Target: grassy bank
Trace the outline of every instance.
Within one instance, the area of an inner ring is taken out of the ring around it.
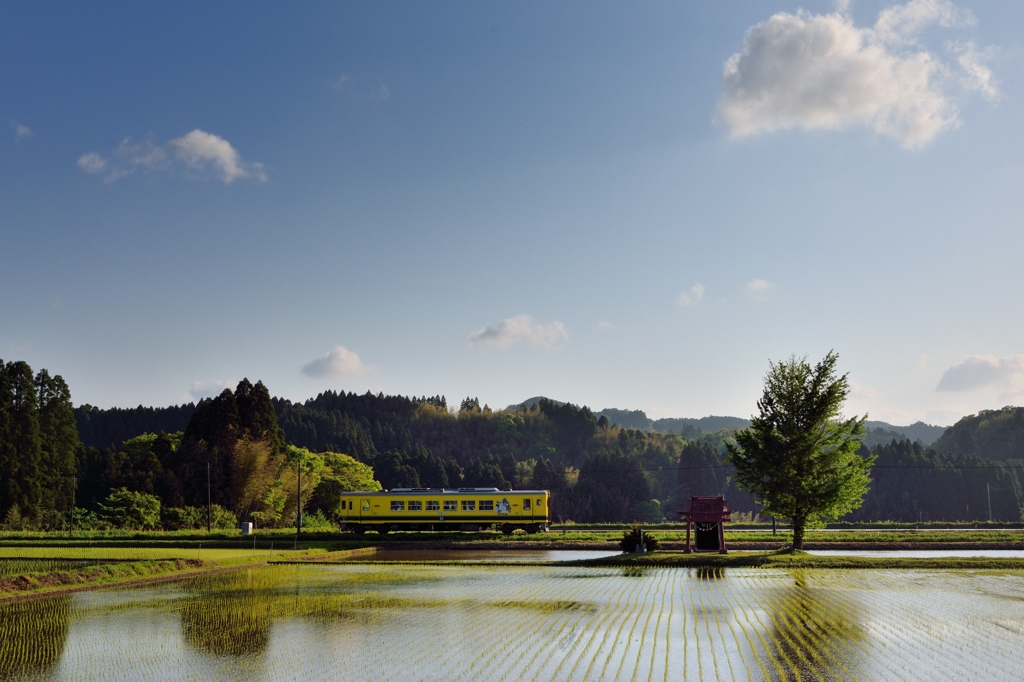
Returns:
[[[12,597],[41,594],[87,587],[105,586],[197,571],[217,567],[214,563],[191,559],[168,559],[164,560],[136,561],[109,563],[87,564],[60,570],[44,570],[0,577],[0,602]]]

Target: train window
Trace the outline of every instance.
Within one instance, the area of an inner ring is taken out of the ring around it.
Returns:
[[[363,500],[362,503],[362,511],[369,511],[370,509],[370,504],[369,500]]]
[[[543,500],[541,499],[537,499],[536,502],[536,506],[539,510],[543,508]]]
[[[439,511],[440,507],[439,501],[426,501],[426,511]]]
[[[463,500],[461,506],[462,511],[475,511],[475,501],[469,500]]]
[[[405,507],[405,502],[398,500],[391,500],[390,510],[393,512],[400,511],[404,511]]]
[[[480,511],[494,511],[494,500],[481,500],[479,503],[479,507]]]
[[[408,508],[409,512],[416,511],[422,511],[422,501],[409,501]]]
[[[523,509],[526,510],[530,510],[531,508],[531,503],[530,499],[524,499],[523,502]]]
[[[453,500],[445,500],[443,504],[444,504],[444,511],[457,511],[457,501]]]

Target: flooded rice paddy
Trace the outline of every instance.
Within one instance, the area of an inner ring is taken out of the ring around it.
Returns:
[[[96,591],[0,604],[0,679],[9,680],[536,680],[870,680],[1013,679],[1019,676],[1024,630],[1024,572],[998,571],[679,569],[635,570],[530,566],[359,565],[286,565],[235,571],[172,583]]]

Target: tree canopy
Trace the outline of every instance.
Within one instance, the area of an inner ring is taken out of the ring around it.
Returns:
[[[752,493],[764,506],[764,514],[793,520],[793,548],[801,550],[805,527],[837,518],[859,507],[868,488],[870,469],[875,457],[858,455],[866,417],[842,418],[842,408],[849,391],[847,375],[836,376],[838,355],[830,351],[823,360],[812,368],[803,357],[770,363],[762,397],[757,404],[760,413],[752,418],[750,427],[736,434],[735,444],[727,443],[728,461],[735,466],[737,484]]]

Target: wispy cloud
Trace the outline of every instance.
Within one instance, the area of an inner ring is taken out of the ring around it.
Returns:
[[[1008,399],[1024,395],[1024,354],[1000,358],[990,355],[970,355],[963,361],[949,368],[943,373],[936,390],[952,392],[964,392],[987,389],[1000,391],[1000,399]]]
[[[851,394],[858,397],[870,400],[877,398],[877,391],[871,387],[863,386],[851,381],[849,384]]]
[[[313,378],[333,378],[359,375],[365,373],[368,369],[363,363],[358,355],[339,344],[323,356],[315,359],[303,366],[301,370],[304,375]]]
[[[772,285],[769,281],[762,279],[754,279],[746,284],[744,288],[749,295],[755,300],[767,300],[768,291],[771,289]]]
[[[598,330],[606,331],[607,330],[614,330],[616,327],[614,323],[607,321],[603,320],[599,320],[597,323]]]
[[[221,381],[216,381],[204,382],[198,381],[192,382],[189,394],[197,401],[206,398],[211,398],[217,396],[225,389],[233,387],[237,383],[232,380],[225,380]]]
[[[162,145],[157,145],[149,140],[135,142],[126,137],[107,159],[97,152],[84,153],[78,160],[77,164],[84,172],[104,176],[104,181],[111,182],[141,169],[149,171],[171,171],[180,163],[200,177],[212,175],[229,184],[240,178],[248,178],[261,182],[267,181],[263,164],[258,162],[245,162],[234,147],[222,137],[196,129],[181,137],[173,139]]]
[[[703,299],[705,288],[703,284],[697,283],[687,291],[681,292],[677,298],[677,304],[681,307],[687,307],[699,304]]]
[[[856,27],[841,2],[836,13],[821,15],[801,11],[795,14],[780,13],[749,29],[740,50],[725,63],[718,117],[735,137],[795,128],[833,130],[862,125],[900,142],[907,149],[927,145],[938,133],[960,125],[959,113],[950,89],[957,85],[993,99],[999,95],[991,70],[982,63],[993,56],[991,51],[977,49],[973,43],[948,43],[947,49],[958,54],[955,67],[921,46],[917,37],[924,28],[934,25],[951,28],[974,24],[974,16],[946,0],[915,0],[882,10],[873,27]]]
[[[15,140],[20,142],[22,139],[31,137],[35,134],[29,127],[16,121],[11,121],[10,124],[11,128],[15,130]]]
[[[503,320],[479,330],[469,336],[469,345],[473,346],[481,344],[500,348],[508,348],[519,342],[524,342],[535,347],[549,347],[563,340],[568,340],[567,330],[561,321],[556,321],[546,324],[539,323],[530,316],[524,314]]]

